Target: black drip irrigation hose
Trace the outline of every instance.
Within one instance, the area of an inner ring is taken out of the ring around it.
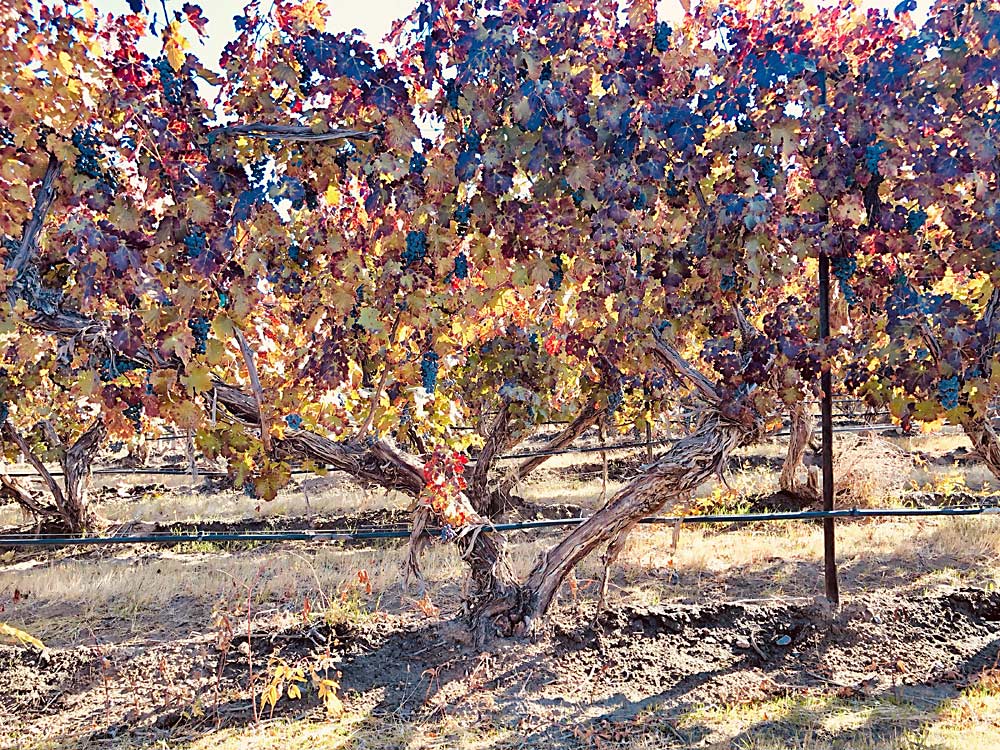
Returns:
[[[279,532],[200,532],[188,534],[158,533],[134,536],[84,537],[57,535],[14,535],[0,536],[0,547],[55,547],[89,545],[134,544],[159,544],[291,541],[321,541],[348,542],[381,539],[408,538],[411,530],[382,528],[356,531],[325,531],[299,530]],[[885,509],[845,509],[829,511],[800,511],[746,514],[675,516],[653,516],[641,519],[639,524],[729,524],[759,522],[812,520],[831,518],[970,516],[1000,513],[1000,507],[980,506],[957,506],[951,507]],[[489,528],[497,532],[505,532],[579,525],[589,519],[577,518],[555,519],[495,524]],[[441,533],[442,529],[428,529],[435,535]]]

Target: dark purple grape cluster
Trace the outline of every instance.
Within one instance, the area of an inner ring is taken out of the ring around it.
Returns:
[[[201,228],[196,228],[189,231],[189,233],[185,236],[183,241],[188,257],[192,259],[200,257],[207,247],[207,242],[205,233]]]
[[[918,209],[907,212],[907,225],[908,231],[912,234],[914,234],[926,223],[928,216],[926,211],[922,209]]]
[[[562,258],[561,254],[556,254],[552,260],[552,276],[547,283],[551,291],[559,291],[564,279],[564,271]]]
[[[76,172],[97,179],[103,179],[103,172],[100,165],[100,158],[97,148],[100,142],[92,125],[75,128],[70,139],[79,152],[75,164]]]
[[[418,175],[423,173],[427,165],[427,160],[424,154],[420,152],[414,152],[409,163],[409,170],[411,174]]]
[[[467,279],[469,270],[468,267],[468,259],[464,252],[460,252],[455,259],[454,273],[456,278],[462,280]]]
[[[208,320],[204,317],[198,316],[188,322],[189,328],[194,335],[195,343],[194,353],[198,354],[205,354],[208,334],[210,327]]]
[[[182,103],[182,99],[183,81],[177,77],[169,61],[165,57],[161,57],[156,63],[165,100],[170,104],[174,105],[178,105]]]
[[[944,408],[950,410],[958,407],[960,386],[958,376],[953,376],[940,380],[938,387],[938,394],[940,402]]]
[[[143,404],[140,402],[131,403],[126,409],[123,410],[123,416],[124,416],[131,421],[137,430],[141,427],[141,419],[143,412]]]
[[[303,422],[300,414],[292,414],[286,415],[285,420],[286,424],[290,429],[294,430],[298,430],[302,428]]]
[[[624,391],[619,387],[618,389],[610,393],[608,399],[608,411],[609,415],[614,415],[622,405],[624,402]]]
[[[425,391],[429,394],[435,392],[439,365],[439,355],[435,352],[431,350],[424,353],[421,362],[421,370],[422,384]]]
[[[654,40],[655,49],[659,52],[665,52],[669,50],[672,31],[670,25],[666,22],[661,21],[656,24],[656,28]]]
[[[466,203],[461,203],[456,206],[453,216],[456,223],[459,235],[464,236],[468,231],[470,227],[470,222],[472,210],[470,204]]]
[[[884,143],[878,142],[866,147],[864,157],[865,166],[872,175],[878,174],[879,165],[882,155],[888,151],[888,146]]]
[[[729,292],[735,290],[737,279],[735,272],[734,274],[723,274],[720,283],[719,287],[722,292]]]
[[[100,363],[99,376],[102,382],[110,382],[132,370],[141,369],[143,366],[131,360],[124,358],[116,358],[113,360],[109,357],[102,359]]]
[[[455,79],[450,79],[447,83],[445,88],[446,100],[449,106],[454,109],[457,109],[459,105],[459,99],[460,89],[459,85]]]
[[[413,230],[408,232],[406,239],[406,247],[402,255],[402,258],[406,267],[412,264],[421,262],[426,256],[427,247],[426,232]]]
[[[832,270],[839,283],[839,287],[848,305],[853,307],[858,301],[858,296],[852,287],[849,282],[857,270],[857,262],[854,256],[840,256],[832,259]]]

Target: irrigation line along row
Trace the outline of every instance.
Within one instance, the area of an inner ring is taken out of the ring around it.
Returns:
[[[619,451],[667,445],[675,442],[678,438],[662,438],[658,439],[609,444],[604,446],[573,447],[548,451],[529,451],[500,455],[498,460],[513,460],[564,455]],[[191,476],[191,469],[120,468],[122,469],[97,469],[92,472],[96,475],[142,475]],[[900,426],[891,424],[878,424],[874,425],[835,427],[834,433],[842,433],[897,430]],[[197,467],[197,471],[200,476],[219,478],[229,476],[226,472],[208,468]],[[39,476],[35,471],[21,471],[19,472],[8,472],[9,476],[19,478],[29,478]],[[291,473],[299,475],[316,473],[308,470],[296,469]],[[772,434],[777,437],[786,436],[790,434],[785,429]],[[52,469],[49,473],[53,476],[63,476],[63,472]],[[474,458],[469,464],[475,464]]]
[[[345,531],[292,530],[281,532],[204,532],[180,534],[166,532],[134,536],[84,537],[57,535],[12,535],[0,536],[0,547],[15,546],[71,546],[78,545],[212,543],[286,541],[318,541],[349,542],[380,539],[408,538],[411,530],[395,528],[374,528],[369,530]],[[842,518],[968,516],[1000,513],[1000,507],[982,506],[956,506],[925,508],[842,509],[828,511],[799,511],[764,513],[675,516],[652,516],[640,520],[639,524],[734,524],[758,522],[798,521]],[[491,529],[498,532],[537,530],[578,525],[589,519],[581,517],[562,519],[554,519],[494,524]],[[428,529],[433,533],[440,533],[441,529]]]

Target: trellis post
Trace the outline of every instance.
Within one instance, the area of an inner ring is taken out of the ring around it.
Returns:
[[[821,425],[822,447],[822,487],[823,509],[828,512],[834,510],[832,403],[832,378],[828,360],[824,357],[821,372]],[[827,516],[824,520],[824,561],[826,598],[834,606],[839,606],[839,589],[837,571],[835,544],[835,519]],[[826,347],[830,334],[830,258],[825,254],[819,254],[819,337],[822,344]]]

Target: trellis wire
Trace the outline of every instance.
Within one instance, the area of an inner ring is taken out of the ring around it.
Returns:
[[[184,534],[166,532],[132,536],[91,537],[60,535],[0,535],[0,547],[21,546],[73,546],[88,545],[211,543],[286,541],[347,542],[381,539],[408,538],[412,532],[407,529],[381,527],[355,531],[290,530],[281,532],[199,532]],[[652,516],[641,519],[638,523],[649,525],[672,524],[739,524],[743,523],[886,517],[898,518],[948,516],[974,516],[1000,513],[1000,507],[980,505],[924,508],[840,509],[829,511],[802,511],[738,514],[722,514],[679,516]],[[489,528],[494,532],[504,532],[543,529],[578,525],[588,521],[585,517],[492,524]],[[428,529],[436,536],[442,529]]]

